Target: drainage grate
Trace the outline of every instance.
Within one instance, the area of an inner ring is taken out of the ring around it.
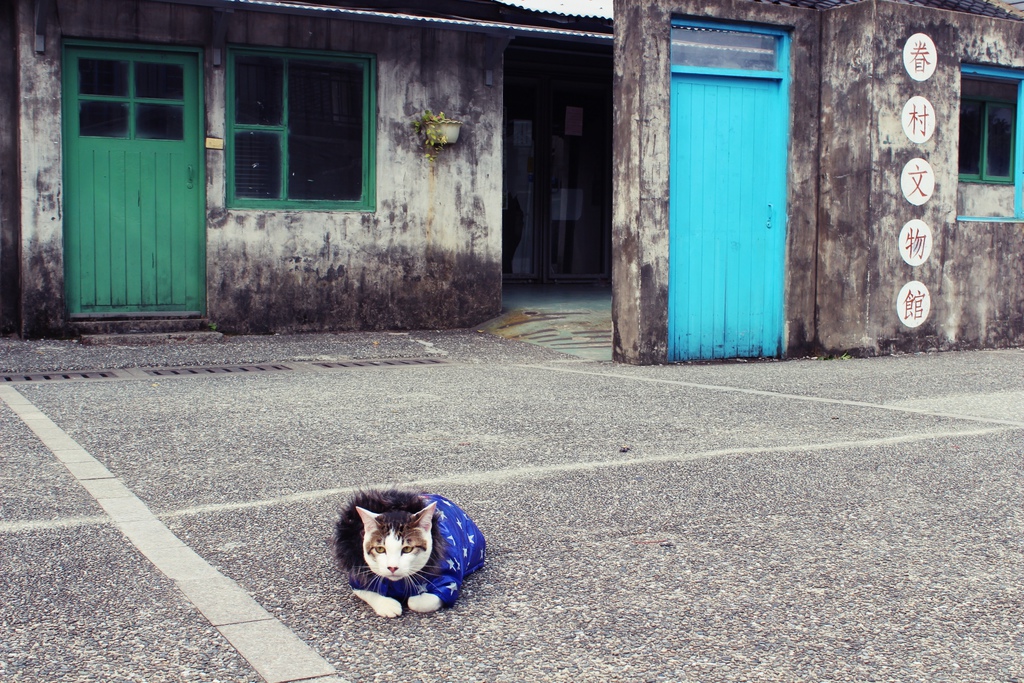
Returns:
[[[0,381],[5,382],[39,382],[68,380],[113,378],[117,376],[113,372],[97,371],[87,371],[85,372],[51,373],[29,374],[22,374],[0,375]]]
[[[383,359],[361,360],[330,362],[317,362],[312,364],[316,366],[329,369],[340,368],[385,367],[418,366],[448,364],[447,360],[436,358],[405,358],[401,359]]]
[[[38,373],[24,374],[0,374],[0,383],[21,382],[40,382],[64,380],[80,380],[128,378],[133,371],[137,379],[139,371],[148,377],[188,377],[233,374],[255,374],[293,370],[293,368],[282,364],[255,364],[253,365],[237,365],[161,368],[147,368],[131,371],[126,375],[124,371],[91,371]],[[324,369],[386,367],[428,366],[448,364],[452,361],[439,358],[402,358],[400,359],[375,359],[329,362],[315,362],[310,365]]]
[[[282,371],[289,371],[293,368],[283,365],[239,365],[234,366],[187,367],[181,368],[159,368],[142,370],[146,375],[159,377],[176,376],[199,376],[215,374],[237,374]]]

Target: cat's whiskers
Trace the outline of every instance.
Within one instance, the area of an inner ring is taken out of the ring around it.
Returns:
[[[381,592],[382,585],[386,579],[373,571],[368,567],[353,570],[359,581],[369,590],[375,592]]]
[[[408,588],[413,589],[407,591],[410,595],[419,594],[426,592],[428,583],[426,579],[422,577],[422,572],[417,572],[417,573],[404,577],[403,581]]]

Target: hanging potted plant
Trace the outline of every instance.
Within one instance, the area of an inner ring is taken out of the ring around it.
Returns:
[[[455,143],[458,139],[462,122],[454,119],[448,118],[443,111],[435,115],[429,108],[413,120],[412,124],[417,134],[423,136],[428,160],[433,163],[445,145]]]

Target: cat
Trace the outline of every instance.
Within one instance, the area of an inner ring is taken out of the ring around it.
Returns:
[[[339,569],[347,572],[349,583],[355,595],[367,603],[380,616],[390,618],[401,616],[403,610],[400,600],[405,600],[410,610],[427,614],[455,603],[465,576],[481,568],[485,562],[486,542],[478,527],[455,503],[440,495],[391,489],[361,491],[352,498],[341,512],[334,530],[332,547]]]

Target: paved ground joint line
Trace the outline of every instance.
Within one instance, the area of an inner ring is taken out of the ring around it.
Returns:
[[[160,513],[160,517],[166,519],[278,506],[350,495],[364,488],[385,488],[394,486],[427,489],[436,485],[452,485],[491,484],[503,481],[540,478],[563,473],[671,463],[682,463],[710,458],[779,453],[814,453],[832,450],[860,449],[949,438],[961,438],[997,434],[1014,430],[1004,425],[959,431],[925,432],[885,437],[844,441],[792,444],[788,445],[736,447],[698,451],[665,453],[648,456],[581,461],[490,470],[471,471],[439,477],[412,478],[401,482],[394,481],[373,483],[358,486],[311,490],[276,497],[234,502],[203,504]]]
[[[113,477],[81,478],[78,473],[96,474],[103,465],[82,449],[74,467],[62,461],[75,479],[107,513],[110,519],[134,547],[175,583],[186,599],[195,606],[268,683],[279,683],[332,676],[338,671],[279,620],[272,616],[235,582],[218,571],[179,539],[120,480]],[[33,432],[46,445],[56,435],[60,441],[74,443],[61,429],[11,386],[0,385],[0,398]],[[192,579],[205,584],[220,584],[211,590],[189,590]]]
[[[968,415],[862,401],[796,394],[724,385],[705,384],[680,380],[652,377],[641,377],[613,372],[588,370],[537,364],[519,364],[521,368],[603,377],[646,383],[661,384],[729,393],[737,393],[772,398],[792,400],[805,402],[873,409],[954,419],[975,422],[1003,425],[1014,428],[1024,428],[1024,421]]]

